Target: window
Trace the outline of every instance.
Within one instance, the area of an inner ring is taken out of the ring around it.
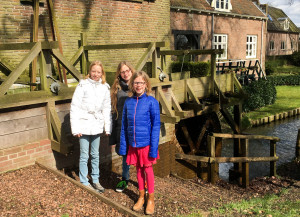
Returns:
[[[274,50],[274,41],[270,41],[269,46],[269,50]]]
[[[212,0],[211,2],[211,6],[215,8],[216,10],[223,11],[227,11],[229,12],[232,8],[232,6],[230,0]]]
[[[246,58],[255,58],[256,56],[257,39],[257,36],[249,35],[247,36],[246,49]]]
[[[224,50],[223,54],[217,55],[217,59],[227,59],[227,35],[223,34],[214,34],[213,47],[215,49],[224,49]]]
[[[285,41],[281,41],[281,50],[285,50],[286,48]]]
[[[285,18],[279,18],[277,19],[279,22],[281,26],[284,30],[288,30],[289,28],[289,21],[287,17],[283,17]]]

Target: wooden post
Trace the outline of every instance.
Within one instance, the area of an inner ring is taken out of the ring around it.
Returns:
[[[155,46],[156,48],[154,50],[152,54],[152,78],[159,78],[159,74],[157,68],[158,60],[160,49],[156,47],[156,44],[155,42]]]
[[[216,54],[212,54],[211,57],[211,85],[212,95],[214,95],[214,84],[216,76]]]
[[[210,163],[209,161],[208,165],[209,181],[213,184],[215,184],[217,180],[217,163]],[[208,147],[208,157],[215,157],[215,137],[213,136],[208,136],[207,139],[208,139],[207,143]]]
[[[298,160],[299,162],[300,158],[300,129],[298,129],[298,132],[296,144],[296,160]]]
[[[38,40],[38,35],[39,17],[39,0],[34,0],[33,5],[34,14],[33,19],[33,42],[37,42]],[[36,83],[37,67],[37,58],[34,58],[33,62],[32,63],[32,68],[31,77],[30,79],[31,83]],[[36,86],[31,86],[31,89],[32,91],[36,89]]]
[[[40,53],[39,60],[40,76],[41,90],[49,91],[50,93],[50,88],[48,86],[47,77],[46,79],[47,72],[45,56],[43,52],[44,52],[43,49]]]
[[[237,126],[238,126],[236,130],[239,135],[242,132],[240,131],[241,127],[241,123],[242,105],[240,104],[236,105],[234,105],[234,120]],[[241,163],[235,163],[234,165],[234,169],[233,173],[235,174],[234,177],[238,177],[238,180],[239,184],[242,184],[241,174],[242,170],[242,166]],[[234,157],[240,157],[241,155],[241,140],[239,139],[234,139]]]
[[[248,162],[244,162],[243,164],[242,162],[242,186],[245,188],[249,186],[249,164]],[[242,157],[248,157],[249,153],[249,140],[247,139],[243,139],[241,140],[242,142]]]
[[[87,63],[88,58],[87,51],[83,50],[81,61],[81,72],[83,75],[87,75],[88,74]],[[80,44],[81,42],[80,46],[84,46],[87,45],[87,37],[86,33],[82,33],[80,34],[81,38],[81,41]]]
[[[272,140],[270,140],[270,155],[271,157],[275,157],[276,155],[276,141]],[[270,161],[270,176],[276,176],[276,161]]]

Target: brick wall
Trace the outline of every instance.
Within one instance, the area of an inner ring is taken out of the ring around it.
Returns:
[[[0,150],[0,173],[3,172],[20,168],[34,164],[36,160],[53,161],[53,153],[51,147],[50,140],[46,139],[38,142],[30,143],[10,148]]]
[[[150,1],[143,1],[139,2],[115,0],[99,0],[95,1],[89,0],[85,1],[73,0],[55,0],[54,3],[54,9],[61,38],[64,55],[69,59],[73,56],[78,48],[78,40],[80,40],[80,33],[84,32],[87,33],[87,39],[89,44],[108,44],[131,43],[144,42],[169,41],[170,19],[170,4],[169,0]],[[8,1],[4,0],[0,0],[1,5],[0,10],[0,43],[32,42],[32,31],[33,9],[31,5],[22,5],[19,0],[14,0]],[[125,59],[135,65],[139,59],[142,51],[127,50],[127,51],[112,50],[110,51],[92,52],[89,56],[91,61],[98,59],[102,60],[106,69],[115,71],[118,62]],[[39,24],[39,41],[47,40],[52,41],[47,4],[45,3],[43,7],[40,7]],[[20,57],[24,55],[24,52],[13,53],[12,51],[6,52],[0,51],[0,58],[3,57],[7,58],[9,63],[14,66],[20,61]]]
[[[267,55],[268,56],[287,55],[291,55],[294,51],[298,49],[298,40],[299,34],[295,33],[291,33],[273,32],[268,32],[267,37],[267,41],[265,47],[266,47]],[[273,41],[274,43],[274,49],[272,50],[270,50],[270,41]],[[285,49],[281,49],[281,42],[284,42],[285,44]],[[292,47],[291,42],[293,42],[293,50]]]

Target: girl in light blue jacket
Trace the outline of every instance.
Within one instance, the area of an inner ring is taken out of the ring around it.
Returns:
[[[95,189],[99,192],[104,192],[104,188],[99,184],[99,157],[100,135],[104,130],[107,136],[111,134],[111,109],[110,88],[106,81],[106,77],[101,61],[93,61],[89,68],[89,78],[80,81],[75,90],[72,100],[70,112],[70,118],[72,133],[74,136],[79,137],[80,149],[79,172],[80,182],[91,189]],[[87,177],[88,173],[88,169],[87,165],[89,157],[89,147],[91,144],[91,159],[92,171],[91,175],[92,181],[92,186]]]

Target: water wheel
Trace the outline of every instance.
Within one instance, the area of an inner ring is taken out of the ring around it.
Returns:
[[[176,137],[184,153],[186,154],[202,156],[208,156],[208,152],[207,137],[213,133],[221,133],[221,125],[217,113],[213,112],[212,113],[181,120],[176,127]],[[207,163],[197,162],[197,171],[198,176],[205,180],[207,179]],[[215,143],[216,141],[215,151],[216,157],[221,156],[222,143],[222,139],[216,138]]]

